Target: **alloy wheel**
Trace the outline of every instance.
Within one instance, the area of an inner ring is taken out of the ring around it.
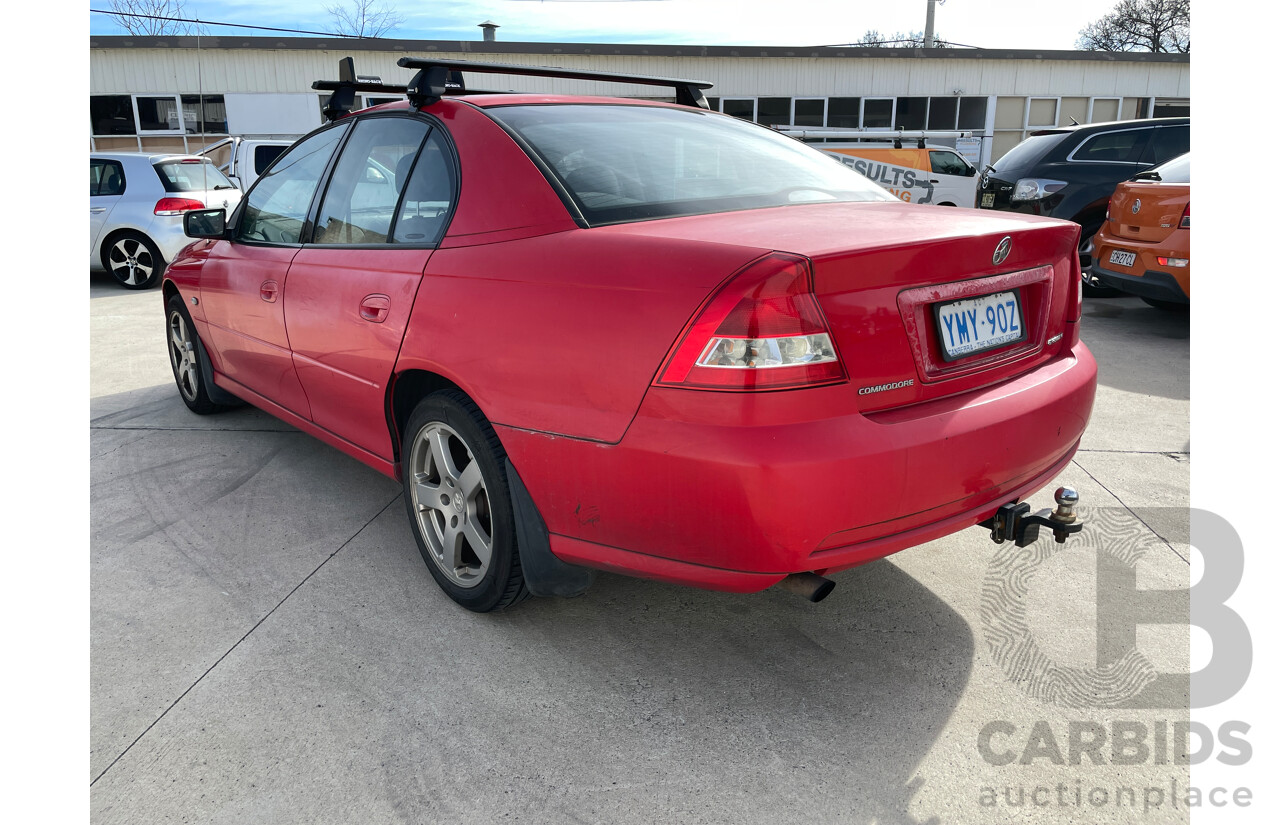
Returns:
[[[432,560],[451,582],[463,588],[478,587],[488,570],[493,550],[493,528],[487,487],[479,464],[461,436],[446,424],[435,420],[419,430],[410,453],[410,476],[412,508],[421,535],[428,546]]]
[[[181,312],[171,311],[169,318],[169,355],[179,389],[186,400],[194,402],[198,393],[199,377],[197,357],[194,338]]]
[[[138,286],[144,284],[152,277],[156,263],[146,245],[139,239],[126,237],[119,240],[113,245],[108,255],[109,265],[113,275],[122,283],[131,286]]]

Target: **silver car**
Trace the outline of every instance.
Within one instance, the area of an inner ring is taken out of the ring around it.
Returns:
[[[157,284],[166,266],[190,240],[183,232],[183,214],[193,209],[226,208],[229,215],[243,195],[209,159],[190,155],[178,155],[100,152],[90,154],[90,267],[96,270],[106,270],[126,289],[143,289]]]

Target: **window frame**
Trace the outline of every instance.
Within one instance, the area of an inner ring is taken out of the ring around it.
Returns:
[[[862,96],[859,108],[859,128],[863,130],[889,133],[894,131],[894,125],[896,121],[897,97],[881,96]],[[890,101],[889,127],[872,127],[866,126],[866,106],[869,101]]]
[[[117,160],[109,158],[98,158],[90,157],[91,169],[95,164],[99,164],[105,167],[109,165],[118,167],[121,184],[121,190],[117,193],[90,192],[90,197],[121,197],[127,190],[128,184],[124,164]],[[105,175],[100,177],[99,189],[101,187],[101,181],[105,179]]]
[[[456,148],[448,131],[440,120],[424,113],[410,110],[378,111],[341,119],[337,123],[351,123],[351,128],[341,141],[329,163],[308,214],[301,237],[301,246],[328,249],[395,249],[416,250],[437,248],[447,234],[458,204],[461,187],[461,169]],[[333,175],[358,123],[382,118],[411,118],[425,122],[428,130],[419,146],[415,160],[409,170],[405,186],[398,195],[391,222],[388,227],[387,240],[383,242],[342,244],[315,242],[316,224],[320,211],[333,181]],[[402,209],[408,181],[412,176],[427,144],[437,132],[441,135],[447,162],[452,164],[453,189],[439,239],[433,242],[411,243],[393,241],[394,233]],[[248,201],[247,192],[242,200]]]
[[[791,125],[797,128],[822,128],[826,126],[828,105],[828,98],[824,97],[793,97],[791,108]],[[819,100],[822,104],[822,122],[818,127],[808,126],[799,126],[796,122],[797,113],[796,110],[796,104],[802,102],[810,102]]]
[[[1071,163],[1110,164],[1133,166],[1142,166],[1139,160],[1100,160],[1080,158],[1075,157],[1077,153],[1095,139],[1106,135],[1132,131],[1144,131],[1149,133],[1136,154],[1139,159],[1145,151],[1150,139],[1150,133],[1154,131],[1154,127],[1145,125],[1125,128],[1111,128],[1099,131],[1083,139],[1067,156],[1065,160]]]

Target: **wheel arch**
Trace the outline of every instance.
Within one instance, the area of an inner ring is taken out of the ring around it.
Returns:
[[[424,369],[412,368],[395,374],[388,390],[386,405],[386,415],[396,463],[402,459],[402,444],[403,432],[414,409],[422,399],[435,392],[447,389],[454,389],[464,394],[475,404],[475,398],[458,384],[441,374]]]

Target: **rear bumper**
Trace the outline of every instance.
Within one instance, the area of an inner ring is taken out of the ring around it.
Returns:
[[[1107,269],[1095,263],[1090,271],[1101,283],[1126,293],[1152,299],[1184,304],[1189,304],[1189,297],[1175,276],[1169,273],[1155,270],[1147,270],[1140,275],[1122,273]]]
[[[1092,273],[1100,281],[1111,287],[1136,296],[1175,303],[1189,304],[1190,286],[1190,267],[1161,267],[1158,257],[1189,258],[1189,230],[1174,230],[1164,239],[1158,243],[1136,241],[1131,239],[1114,237],[1108,231],[1108,224],[1094,238],[1095,252]],[[1133,253],[1135,258],[1133,266],[1121,269],[1110,262],[1112,251],[1120,250]]]
[[[652,389],[622,441],[614,445],[586,442],[500,426],[495,428],[548,525],[553,553],[567,562],[714,589],[745,591],[764,590],[791,572],[845,569],[959,530],[990,516],[1001,503],[1025,497],[1051,481],[1073,456],[1093,405],[1097,368],[1086,346],[1076,348],[1014,379],[962,395],[875,414],[850,414],[852,385],[789,392],[737,394]]]

